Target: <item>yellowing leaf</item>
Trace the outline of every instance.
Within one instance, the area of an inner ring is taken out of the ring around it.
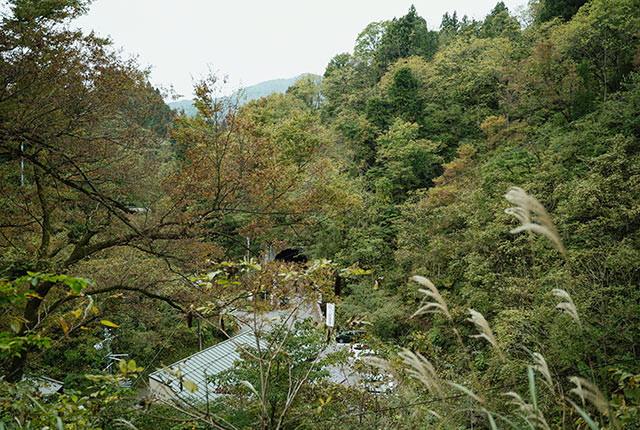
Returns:
[[[96,306],[92,306],[91,310],[92,310],[95,315],[98,315],[99,311],[99,310]]]
[[[190,380],[186,380],[186,378],[183,382],[183,384],[184,388],[191,392],[195,392],[197,390],[197,386],[196,383]]]
[[[66,322],[62,317],[60,320],[60,323],[66,337],[67,336],[68,338],[69,327]]]
[[[110,321],[106,320],[101,320],[100,323],[108,327],[119,328],[120,326]]]
[[[79,318],[82,314],[84,312],[80,309],[78,309],[73,312],[73,313],[75,317],[75,318]]]
[[[136,371],[137,368],[136,363],[134,360],[130,360],[127,366],[129,371],[132,372]]]

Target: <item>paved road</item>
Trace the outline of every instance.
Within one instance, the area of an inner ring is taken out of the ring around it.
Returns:
[[[286,308],[275,307],[270,311],[261,313],[256,317],[253,312],[249,312],[242,310],[236,310],[231,313],[243,329],[254,329],[254,322],[258,331],[267,331],[286,319],[289,326],[293,325],[296,321],[311,318],[318,324],[322,319],[322,316],[318,315],[318,311],[309,303],[298,298],[293,298]]]
[[[259,314],[255,320],[254,313],[248,312],[241,310],[237,310],[232,313],[243,329],[253,329],[255,322],[259,331],[269,330],[286,319],[288,325],[292,326],[296,321],[311,318],[317,323],[323,322],[323,317],[320,313],[319,307],[315,305],[298,298],[293,298],[286,308],[274,308],[273,310]],[[330,378],[332,382],[353,387],[358,386],[362,388],[372,388],[366,383],[362,382],[371,376],[367,373],[358,372],[354,367],[363,367],[361,366],[355,366],[356,360],[352,357],[350,357],[339,365],[330,366],[326,369],[330,372]],[[350,344],[340,344],[336,343],[332,336],[331,342],[322,354],[324,356],[336,352],[350,349]],[[376,368],[372,373],[385,373],[381,370]],[[362,359],[361,363],[366,361],[366,359]]]

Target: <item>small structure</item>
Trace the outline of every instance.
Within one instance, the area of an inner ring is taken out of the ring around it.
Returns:
[[[256,347],[256,338],[253,331],[246,331],[183,359],[163,369],[159,369],[149,375],[149,384],[152,395],[165,400],[178,398],[189,403],[204,403],[221,395],[214,384],[208,381],[209,377],[233,368],[236,361],[241,360],[239,346]],[[182,382],[187,380],[194,382],[197,388],[191,393]],[[264,346],[261,340],[260,346]],[[181,375],[180,379],[177,375]]]

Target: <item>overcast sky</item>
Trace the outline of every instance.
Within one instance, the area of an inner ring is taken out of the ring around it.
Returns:
[[[251,85],[271,79],[292,77],[304,73],[322,74],[328,61],[335,55],[342,52],[351,52],[357,35],[370,22],[392,19],[406,14],[411,4],[415,5],[418,13],[425,18],[430,29],[438,29],[443,13],[457,11],[460,18],[465,14],[472,18],[481,19],[495,6],[498,0],[452,0],[437,3],[433,0],[327,0],[321,1],[287,0],[95,0],[88,14],[76,20],[74,24],[103,36],[110,36],[116,46],[121,48],[126,56],[137,55],[142,66],[152,66],[152,84],[167,87],[172,84],[177,93],[187,98],[192,98],[192,81],[212,69],[230,77],[231,88]],[[527,0],[503,0],[512,12],[525,4]]]

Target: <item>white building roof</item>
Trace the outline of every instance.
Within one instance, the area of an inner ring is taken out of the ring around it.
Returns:
[[[23,376],[22,381],[34,385],[42,395],[48,395],[60,392],[64,385],[63,381],[60,381],[50,378],[42,376]]]
[[[166,368],[157,370],[149,375],[150,378],[167,386],[180,398],[191,403],[198,403],[213,399],[221,395],[215,393],[216,386],[207,381],[208,377],[233,368],[236,361],[241,360],[238,346],[256,347],[256,338],[253,331],[246,331],[174,363]],[[180,374],[183,380],[193,381],[198,388],[193,393],[185,388],[176,374]],[[260,341],[261,347],[265,345],[264,341]]]

